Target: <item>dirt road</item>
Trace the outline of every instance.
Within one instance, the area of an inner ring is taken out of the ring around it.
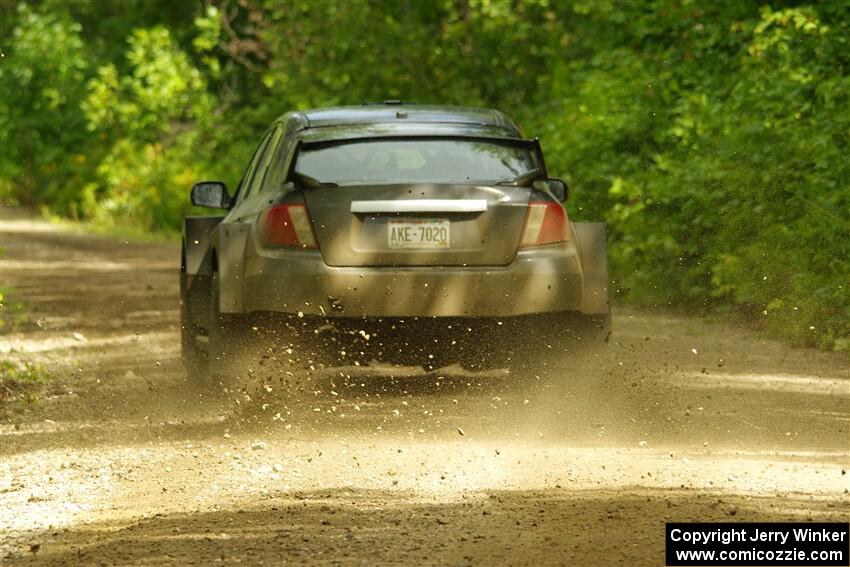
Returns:
[[[846,520],[850,511],[850,366],[845,355],[789,348],[746,331],[694,318],[619,311],[614,318],[615,332],[606,352],[577,363],[562,353],[540,363],[521,386],[506,372],[472,375],[451,367],[429,374],[410,368],[354,366],[323,371],[289,366],[246,374],[254,388],[195,388],[185,382],[179,360],[177,246],[129,243],[81,234],[5,214],[2,224],[2,284],[13,288],[28,317],[0,339],[3,362],[18,365],[29,361],[34,385],[4,385],[0,413],[0,556],[3,564],[338,564],[586,564],[663,565],[664,521]]]

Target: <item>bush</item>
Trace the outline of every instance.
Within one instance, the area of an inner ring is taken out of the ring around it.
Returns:
[[[0,191],[5,199],[48,205],[65,214],[90,218],[102,224],[174,231],[188,207],[188,188],[196,178],[220,178],[233,186],[268,121],[289,109],[395,98],[500,107],[519,121],[527,134],[540,134],[551,172],[569,179],[575,190],[569,213],[576,219],[608,219],[612,272],[621,301],[744,314],[791,343],[850,349],[850,159],[850,6],[838,1],[768,8],[754,1],[694,3],[682,0],[623,2],[516,0],[418,2],[400,9],[392,0],[287,4],[257,0],[222,9],[213,4],[127,2],[115,13],[95,2],[45,3],[38,10],[21,5],[8,28],[15,40],[0,71],[0,142],[11,150],[0,154]]]

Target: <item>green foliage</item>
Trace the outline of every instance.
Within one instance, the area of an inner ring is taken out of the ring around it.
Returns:
[[[185,189],[201,174],[193,167],[199,162],[193,156],[199,148],[198,133],[208,124],[214,103],[201,73],[174,43],[168,30],[158,27],[134,30],[126,54],[129,72],[120,78],[116,65],[110,63],[98,69],[97,74],[88,84],[88,96],[80,105],[88,120],[88,128],[111,143],[96,170],[94,180],[83,188],[83,204],[87,214],[101,224],[135,224],[151,229],[177,227],[188,206]]]
[[[44,386],[54,378],[42,363],[37,363],[5,360],[0,360],[0,402],[21,402],[27,404],[36,403],[39,399],[39,395]]]
[[[7,286],[0,285],[0,335],[14,332],[22,323],[26,322],[27,318],[23,304],[13,299],[14,290]]]
[[[89,142],[85,134],[85,118],[79,113],[79,105],[85,93],[84,77],[88,71],[80,25],[61,13],[37,12],[21,4],[16,13],[17,24],[3,50],[3,58],[0,64],[0,149],[0,198],[7,200],[21,200],[27,203],[50,201],[65,209],[70,200],[63,190],[66,186],[83,182],[85,174],[86,148]]]
[[[174,43],[168,30],[162,27],[135,30],[130,38],[126,57],[131,72],[120,78],[116,66],[112,64],[99,68],[96,77],[88,83],[89,94],[81,106],[87,118],[90,131],[115,131],[120,138],[157,141],[164,135],[170,134],[180,122],[203,121],[212,108],[212,100],[206,89],[204,78],[187,57]]]
[[[107,225],[174,231],[186,209],[190,182],[203,176],[237,184],[250,151],[270,120],[289,109],[397,98],[426,102],[496,106],[520,121],[526,133],[541,136],[550,170],[573,184],[570,213],[575,219],[608,220],[612,269],[620,299],[634,303],[743,313],[793,343],[850,349],[850,61],[850,7],[842,1],[765,3],[676,0],[558,2],[551,0],[330,1],[216,0],[204,4],[128,0],[120,5],[87,1],[68,3],[48,0],[34,9],[22,4],[0,30],[12,29],[0,72],[0,160],[0,189],[6,199],[42,204]]]
[[[50,376],[43,364],[26,362],[24,363],[15,363],[4,359],[0,364],[0,383],[18,382],[24,384],[35,384],[49,380]]]

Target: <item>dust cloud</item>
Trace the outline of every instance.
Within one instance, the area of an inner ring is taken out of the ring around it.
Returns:
[[[0,428],[0,556],[5,564],[151,564],[299,562],[484,564],[611,563],[651,566],[662,562],[664,521],[835,520],[848,517],[850,375],[846,356],[786,347],[747,330],[675,314],[616,310],[610,341],[593,347],[572,343],[545,349],[519,367],[488,362],[485,369],[438,360],[430,364],[375,362],[370,352],[328,341],[254,341],[230,371],[201,382],[189,383],[180,364],[176,272],[180,251],[168,244],[135,244],[78,234],[31,220],[3,221],[3,279],[26,303],[26,317],[0,340],[4,361],[28,367],[45,379],[4,390]],[[323,343],[346,353],[341,363],[324,364],[314,348]],[[384,340],[365,331],[356,344]]]

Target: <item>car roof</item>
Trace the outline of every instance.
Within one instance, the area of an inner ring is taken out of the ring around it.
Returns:
[[[520,137],[519,128],[513,121],[500,111],[491,109],[442,105],[422,105],[389,101],[381,104],[371,104],[313,109],[294,113],[302,124],[302,129],[310,132],[306,137],[313,139],[337,138],[344,132],[362,131],[365,127],[371,130],[392,130],[403,136],[405,132],[424,134],[430,131],[449,133],[454,130],[468,134],[478,131],[489,136]],[[323,131],[317,129],[328,129]]]

